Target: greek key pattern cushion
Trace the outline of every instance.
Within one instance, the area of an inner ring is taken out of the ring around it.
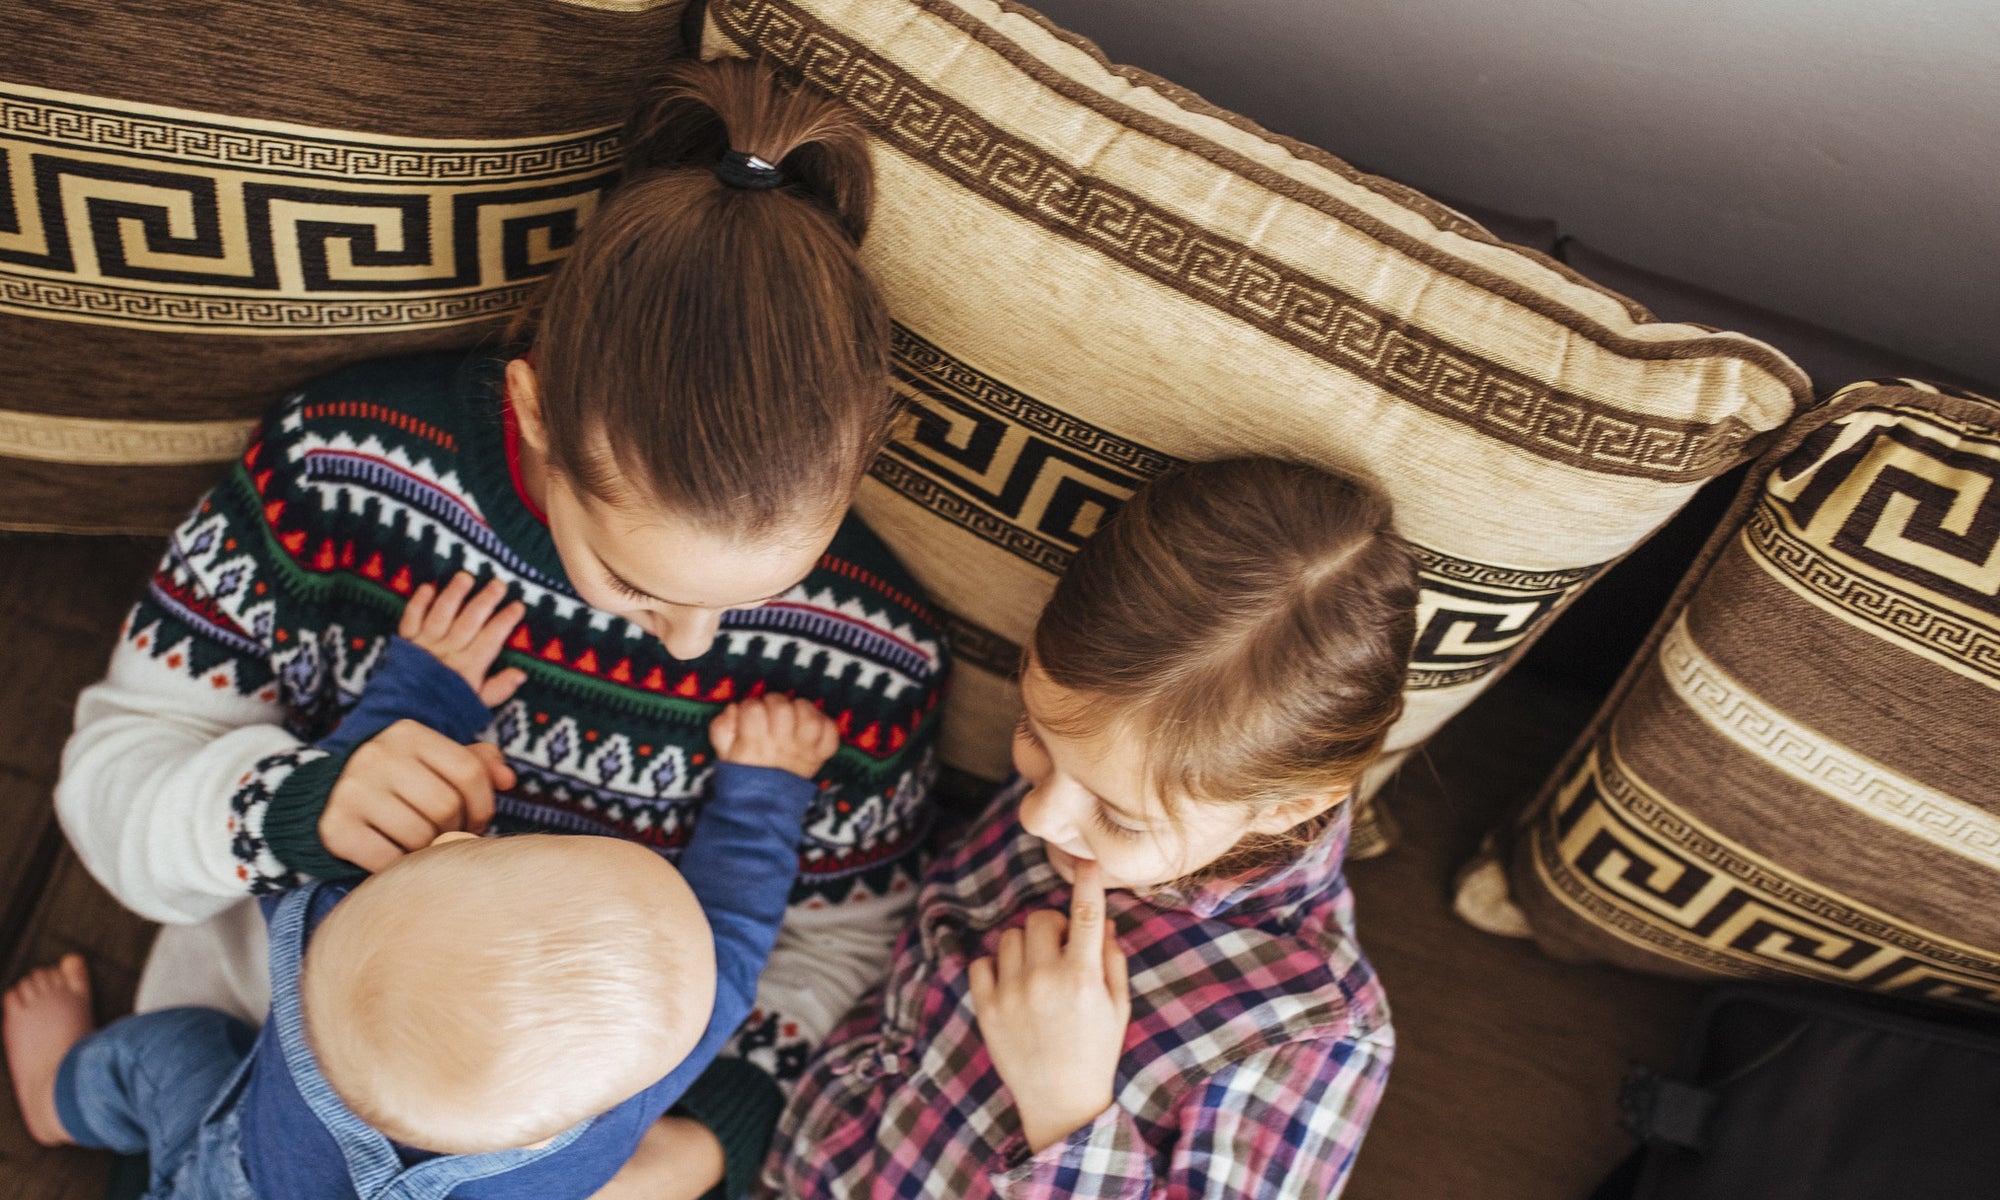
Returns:
[[[1107,63],[1091,46],[1015,5],[970,0],[709,0],[704,54],[759,52],[850,103],[876,134],[881,207],[866,250],[900,324],[895,363],[908,417],[863,494],[862,509],[955,619],[959,665],[945,732],[946,761],[980,776],[1004,773],[1019,644],[1075,547],[1140,483],[1178,460],[1271,452],[1367,475],[1386,486],[1422,559],[1425,590],[1417,658],[1385,771],[1493,679],[1581,588],[1808,398],[1804,377],[1776,351],[1744,337],[1664,324],[1534,252],[1506,246],[1454,211],[1312,148],[1275,137],[1151,75]],[[1364,820],[1355,846],[1380,846]]]
[[[1993,777],[2000,731],[2000,404],[1902,381],[1851,387],[1799,423],[1759,466],[1636,664],[1524,821],[1510,859],[1511,898],[1543,945],[1564,957],[1596,957],[1638,969],[1701,977],[1792,978],[1988,1006],[2000,1004],[2000,914],[1990,900],[2000,886],[2000,792]]]
[[[568,246],[618,169],[618,125],[643,80],[679,49],[680,0],[484,4],[473,0],[376,0],[368,5],[302,6],[258,0],[137,6],[90,0],[58,9],[12,5],[0,43],[0,528],[169,529],[245,441],[252,422],[273,399],[307,378],[354,359],[469,343],[495,332]]]

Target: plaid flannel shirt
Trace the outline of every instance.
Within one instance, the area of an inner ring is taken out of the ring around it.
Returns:
[[[862,1000],[811,1061],[784,1115],[763,1182],[765,1193],[788,1197],[1109,1198],[1333,1197],[1339,1195],[1385,1083],[1394,1045],[1386,999],[1353,934],[1351,893],[1341,870],[1347,830],[1345,817],[1290,866],[1180,894],[1111,892],[1108,913],[1130,967],[1132,1012],[1109,1109],[1064,1141],[1030,1154],[1010,1096],[983,1045],[969,999],[968,964],[994,951],[1000,933],[1040,907],[1068,908],[1070,890],[1014,815],[1024,784],[1015,783],[958,847],[934,865],[920,891],[916,921],[899,940],[887,982]]]

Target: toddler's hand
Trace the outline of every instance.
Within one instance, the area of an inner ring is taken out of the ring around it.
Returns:
[[[526,679],[526,672],[513,667],[487,675],[506,641],[525,614],[525,606],[517,601],[500,608],[508,587],[502,580],[495,579],[473,596],[474,578],[463,570],[454,576],[441,591],[429,582],[418,587],[407,604],[398,629],[398,635],[424,649],[466,680],[486,707],[493,708],[509,700]]]
[[[373,874],[407,853],[428,847],[443,831],[483,832],[493,815],[495,792],[513,787],[517,778],[497,747],[483,741],[464,746],[412,719],[395,722],[355,749],[334,785],[316,827],[326,851]]]
[[[807,701],[770,695],[730,705],[711,722],[709,734],[721,761],[744,765],[779,768],[810,780],[837,751],[840,739],[836,725]]]
[[[1126,960],[1114,937],[1107,934],[1105,900],[1099,867],[1092,859],[1078,862],[1070,916],[1048,908],[1031,913],[1025,927],[1003,931],[995,956],[974,960],[968,971],[975,1016],[995,1068],[1012,1093],[1030,1151],[1037,1152],[1091,1123],[1113,1103],[1113,1086],[1131,1011]]]

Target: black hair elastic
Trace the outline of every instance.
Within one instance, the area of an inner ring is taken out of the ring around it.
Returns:
[[[780,169],[757,156],[731,148],[712,166],[715,176],[727,186],[747,190],[769,190],[782,186],[787,180]]]

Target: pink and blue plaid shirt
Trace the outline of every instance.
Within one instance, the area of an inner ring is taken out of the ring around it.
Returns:
[[[830,1035],[800,1081],[782,1120],[763,1182],[765,1193],[787,1197],[1110,1198],[1334,1197],[1340,1194],[1386,1081],[1394,1044],[1384,992],[1354,938],[1351,894],[1341,869],[1347,831],[1345,817],[1288,867],[1209,885],[1188,895],[1109,893],[1108,914],[1130,967],[1132,1012],[1109,1110],[1065,1140],[1030,1155],[1011,1099],[983,1045],[969,999],[968,966],[1038,907],[1068,908],[1070,890],[1014,816],[1022,784],[1003,792],[966,840],[932,867],[920,891],[916,919],[896,947],[889,975]]]

